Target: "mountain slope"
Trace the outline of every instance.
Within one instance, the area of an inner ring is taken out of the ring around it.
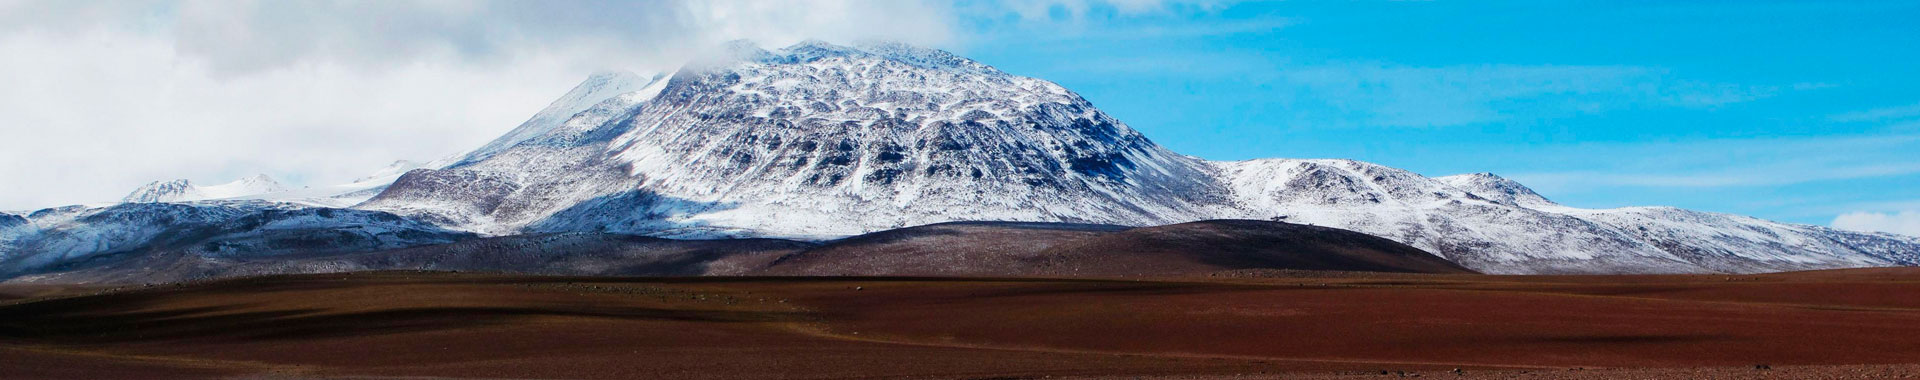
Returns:
[[[1441,183],[1469,193],[1487,200],[1504,205],[1532,208],[1544,206],[1553,206],[1557,204],[1536,193],[1531,189],[1517,182],[1489,173],[1480,173],[1464,174],[1431,178]]]
[[[248,276],[387,270],[423,270],[567,275],[640,276],[736,275],[761,268],[777,257],[813,246],[809,243],[769,239],[703,240],[673,240],[638,236],[585,233],[535,234],[461,240],[452,243],[347,252],[321,250],[263,257],[205,255],[176,250],[157,251],[129,259],[98,263],[58,272],[28,275],[15,278],[11,282],[110,284],[172,282]]]
[[[255,201],[204,201],[189,203],[125,203],[107,207],[74,206],[41,210],[28,215],[31,225],[0,236],[0,254],[0,279],[41,272],[71,270],[129,260],[140,261],[175,252],[207,257],[244,258],[273,257],[297,253],[308,254],[347,253],[452,242],[472,238],[473,234],[449,230],[382,212],[359,210],[305,207],[292,204]]]
[[[6,229],[27,224],[28,222],[26,218],[21,216],[2,212],[0,212],[0,229]]]
[[[682,69],[657,93],[607,100],[546,133],[479,160],[436,171],[410,173],[363,207],[415,215],[488,232],[593,230],[674,235],[755,235],[833,237],[934,221],[961,220],[1031,220],[1134,224],[1193,219],[1207,214],[1200,210],[1223,200],[1224,191],[1211,181],[1204,162],[1167,151],[1055,84],[1011,75],[944,52],[889,44],[855,47],[808,43],[772,52],[743,47],[720,63]]]
[[[1900,236],[1857,233],[1672,209],[1584,210],[1560,206],[1515,182],[1486,173],[1434,178],[1373,164],[1343,160],[1268,160],[1209,162],[1167,151],[1067,90],[1046,81],[1015,76],[945,52],[893,44],[846,46],[809,42],[773,51],[736,44],[727,56],[700,61],[642,90],[619,95],[570,95],[520,129],[446,169],[412,171],[363,206],[489,234],[595,231],[682,237],[757,236],[826,239],[897,227],[961,220],[983,220],[1152,225],[1225,218],[1269,219],[1362,231],[1420,247],[1472,269],[1495,273],[1599,273],[1734,272],[1919,264],[1920,241]],[[603,100],[564,119],[553,116],[603,96]],[[614,88],[605,77],[594,77],[579,88]]]
[[[627,96],[638,98],[649,98],[666,84],[663,76],[644,77],[630,72],[604,72],[593,75],[513,130],[466,155],[456,165],[484,160],[516,145],[551,133],[576,115],[614,97]]]
[[[160,239],[188,228],[211,228],[238,237],[249,226],[230,222],[299,213],[327,213],[300,231],[315,234],[376,226],[420,237],[346,245],[328,254],[429,243],[478,235],[592,233],[683,238],[764,237],[827,240],[898,227],[968,220],[1145,226],[1215,219],[1273,220],[1359,231],[1422,249],[1470,269],[1491,273],[1607,273],[1746,272],[1920,264],[1920,238],[1852,232],[1671,208],[1582,209],[1558,205],[1516,182],[1486,173],[1430,178],[1400,169],[1349,160],[1270,159],[1229,162],[1206,161],[1168,151],[1056,83],[1013,75],[942,51],[892,44],[845,46],[809,42],[771,51],[741,44],[668,75],[597,74],[510,132],[473,152],[437,163],[405,165],[345,187],[265,192],[255,185],[196,187],[187,182],[154,184],[128,198],[144,202],[106,208],[74,207],[36,211],[14,229],[0,227],[0,263],[20,271],[54,268],[102,255],[115,257],[213,242]],[[900,259],[930,258],[940,247],[908,247]],[[952,255],[992,259],[993,252],[963,246]],[[1023,232],[1006,235],[1046,240],[1058,236]],[[972,227],[946,224],[917,232]],[[213,197],[256,201],[185,201]]]
[[[1516,182],[1486,173],[1433,178],[1370,163],[1347,160],[1270,159],[1217,163],[1246,209],[1273,212],[1265,217],[1355,230],[1400,241],[1431,251],[1473,269],[1494,273],[1650,273],[1749,272],[1892,265],[1915,265],[1912,252],[1920,252],[1920,241],[1779,223],[1750,218],[1665,208],[1579,209],[1557,205]],[[1876,241],[1881,247],[1834,243],[1846,240]]]

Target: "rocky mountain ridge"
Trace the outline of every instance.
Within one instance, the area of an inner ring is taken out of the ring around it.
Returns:
[[[597,74],[514,130],[473,152],[356,187],[364,199],[343,213],[396,216],[400,230],[490,236],[587,232],[683,238],[771,237],[819,241],[902,227],[954,221],[1053,222],[1145,226],[1213,219],[1274,220],[1359,231],[1423,249],[1471,269],[1491,273],[1606,273],[1749,272],[1920,264],[1920,238],[1771,222],[1747,217],[1656,207],[1595,210],[1561,206],[1514,181],[1485,173],[1430,178],[1400,169],[1350,160],[1272,159],[1226,162],[1205,160],[1168,151],[1058,84],[1014,75],[946,52],[897,44],[837,45],[809,42],[774,50],[735,44],[725,56],[701,60],[670,75]],[[75,260],[89,255],[79,248],[48,254],[44,237],[95,226],[30,215],[25,228],[0,229],[1,259]],[[267,199],[257,211],[345,205]],[[121,245],[101,244],[93,252],[114,252]],[[80,208],[48,215],[100,213]]]

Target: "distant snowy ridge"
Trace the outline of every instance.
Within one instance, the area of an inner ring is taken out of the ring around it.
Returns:
[[[535,138],[551,134],[576,115],[612,98],[624,96],[640,100],[650,97],[664,87],[666,80],[664,74],[646,77],[630,72],[601,72],[593,75],[513,130],[466,155],[460,160],[459,164],[483,160],[508,148]]]
[[[274,202],[313,207],[344,208],[359,204],[376,195],[407,171],[425,167],[443,167],[453,161],[449,158],[427,163],[399,160],[349,183],[301,187],[297,188],[284,185],[263,174],[251,176],[220,185],[199,186],[186,179],[157,181],[141,187],[122,199],[122,203],[184,203],[215,200],[242,200]]]
[[[177,202],[232,198],[286,191],[290,189],[262,173],[227,183],[208,186],[199,186],[192,184],[189,180],[181,179],[166,181],[157,181],[141,187],[124,197],[122,201],[132,203]]]
[[[382,212],[301,206],[295,204],[260,201],[202,201],[181,203],[126,203],[105,207],[74,206],[39,210],[28,216],[31,226],[0,231],[0,279],[22,274],[53,270],[115,255],[147,255],[162,252],[182,252],[213,258],[233,256],[268,257],[279,255],[342,253],[446,243],[474,237],[469,233],[453,231]]]
[[[1920,239],[1887,235],[1862,234],[1816,226],[1786,224],[1739,216],[1659,207],[1635,207],[1615,209],[1582,209],[1557,205],[1516,182],[1487,173],[1430,178],[1399,169],[1350,160],[1266,159],[1235,162],[1216,162],[1250,218],[1276,218],[1291,222],[1331,226],[1374,234],[1428,250],[1473,269],[1494,273],[1657,273],[1748,272],[1920,264]]]

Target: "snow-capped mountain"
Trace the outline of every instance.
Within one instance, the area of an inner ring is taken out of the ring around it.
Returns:
[[[264,174],[243,178],[230,183],[208,186],[198,186],[185,179],[153,182],[137,189],[123,199],[122,203],[178,203],[211,200],[250,200],[292,204],[312,207],[345,208],[361,203],[378,194],[407,171],[424,167],[444,167],[459,157],[451,157],[426,163],[403,160],[396,161],[367,175],[348,183],[316,186],[294,187],[283,185]]]
[[[133,203],[176,202],[234,198],[287,191],[290,189],[262,173],[224,184],[205,186],[198,186],[185,179],[153,182],[139,188],[123,198],[122,202]]]
[[[196,186],[185,180],[163,181],[144,186],[127,197],[126,202],[109,205],[78,205],[44,209],[21,215],[0,213],[0,279],[16,275],[84,266],[96,261],[146,257],[160,254],[197,256],[204,260],[269,257],[291,253],[315,254],[359,252],[453,242],[474,237],[473,233],[451,230],[384,212],[343,209],[372,197],[406,171],[425,165],[444,165],[446,161],[421,164],[402,160],[352,183],[291,189],[261,174],[218,186]]]
[[[0,276],[79,265],[95,258],[151,253],[269,257],[327,241],[318,253],[431,244],[473,236],[566,232],[607,232],[672,237],[771,237],[829,239],[898,227],[967,220],[1093,223],[1144,226],[1223,218],[1267,219],[1348,229],[1400,241],[1476,270],[1492,273],[1607,273],[1744,272],[1920,264],[1920,237],[1852,232],[1671,208],[1580,209],[1557,204],[1518,183],[1487,173],[1431,178],[1386,166],[1347,160],[1270,159],[1228,162],[1207,161],[1169,151],[1055,83],[1013,75],[943,51],[887,43],[847,46],[808,42],[772,51],[739,44],[722,56],[699,60],[670,75],[596,74],[511,132],[470,153],[426,164],[402,162],[350,185],[220,193],[186,183],[156,183],[128,198],[148,203],[40,210],[18,219],[0,215]]]
[[[598,230],[675,235],[727,234],[834,237],[937,220],[1049,220],[1144,223],[1190,220],[1210,214],[1201,210],[1223,202],[1226,191],[1210,180],[1205,162],[1165,150],[1065,89],[1045,81],[1015,76],[941,51],[891,44],[852,47],[807,42],[775,52],[737,45],[730,57],[681,70],[658,89],[609,98],[564,122],[545,126],[541,117],[447,169],[411,172],[363,207],[413,215],[485,232]],[[615,76],[596,76],[548,109],[572,107],[582,91],[613,86],[597,84]],[[545,131],[536,137],[520,137],[523,131]]]
[[[1740,216],[1655,207],[1594,210],[1563,206],[1552,202],[1516,182],[1487,173],[1430,178],[1399,169],[1350,160],[1269,159],[1216,163],[1249,217],[1265,217],[1361,231],[1429,250],[1473,269],[1493,273],[1587,273],[1750,272],[1868,266],[1920,264],[1920,239],[1855,233],[1814,226],[1783,224]],[[1861,239],[1879,242],[1879,247],[1848,242]]]
[[[513,132],[447,168],[410,172],[361,208],[389,211],[490,234],[572,231],[605,231],[673,236],[757,236],[830,238],[894,227],[960,220],[1046,221],[1148,225],[1218,218],[1259,218],[1332,226],[1388,237],[1429,250],[1474,269],[1498,273],[1627,272],[1735,272],[1915,264],[1920,240],[1892,235],[1859,233],[1668,208],[1580,209],[1557,205],[1518,183],[1485,173],[1433,178],[1383,166],[1346,160],[1269,160],[1210,162],[1170,152],[1052,82],[1012,75],[946,52],[894,44],[846,46],[809,42],[773,51],[736,44],[729,56],[699,62],[664,79],[627,75],[597,75]],[[606,89],[645,88],[620,95]],[[552,117],[579,108],[569,118]]]

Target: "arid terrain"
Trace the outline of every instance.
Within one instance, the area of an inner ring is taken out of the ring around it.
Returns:
[[[277,276],[184,284],[106,288],[11,285],[0,290],[0,378],[576,378],[795,379],[832,378],[1372,378],[1405,376],[1483,378],[1900,378],[1920,374],[1920,269],[1900,268],[1730,276],[1504,276],[1282,271],[1221,272],[1205,277],[1128,280],[1009,278],[686,278],[545,277],[447,273],[395,272]]]

